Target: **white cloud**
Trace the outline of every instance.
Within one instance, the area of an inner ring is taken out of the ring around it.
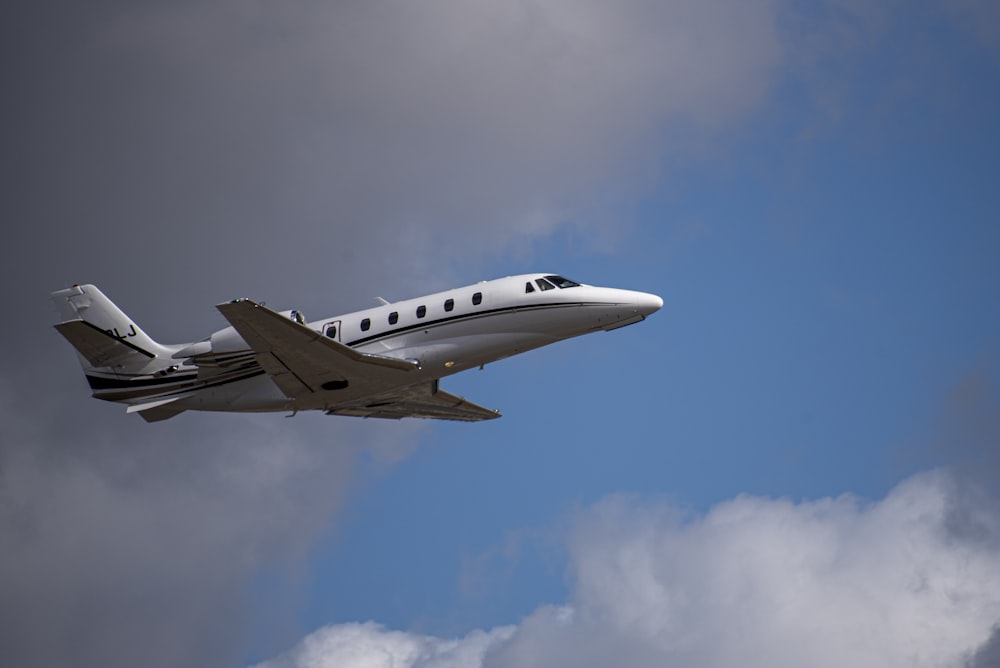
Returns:
[[[460,639],[445,639],[387,630],[369,621],[363,624],[345,624],[323,628],[309,636],[290,652],[264,664],[257,668],[292,668],[303,666],[314,668],[458,668],[481,665],[485,654],[490,648],[508,639],[514,631],[514,627],[503,627],[486,632],[475,631]]]
[[[897,668],[964,666],[987,641],[1000,616],[1000,552],[988,542],[966,539],[949,531],[949,517],[955,510],[954,481],[944,472],[931,472],[904,481],[880,502],[866,503],[850,496],[801,503],[745,496],[718,505],[702,517],[688,518],[670,506],[619,496],[608,498],[581,513],[569,544],[575,585],[571,603],[561,607],[543,606],[516,626],[448,641],[383,630],[373,625],[336,625],[317,632],[280,660],[263,666],[310,668],[333,665],[406,667],[453,665],[497,668],[535,666],[676,666],[772,668],[807,666]],[[450,662],[464,645],[463,663],[433,663],[446,656]]]

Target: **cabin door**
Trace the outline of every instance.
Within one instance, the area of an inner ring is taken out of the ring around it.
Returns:
[[[325,336],[339,342],[341,341],[340,333],[341,327],[341,320],[336,320],[334,321],[330,321],[324,324],[321,330]]]

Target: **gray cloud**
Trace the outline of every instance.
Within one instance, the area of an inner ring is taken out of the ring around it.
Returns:
[[[968,661],[966,668],[991,668],[1000,665],[1000,626],[995,626],[988,641],[983,644],[976,652],[974,656]]]
[[[55,55],[35,40],[24,48],[31,58],[45,57],[42,83],[34,81],[15,145],[26,158],[16,176],[25,182],[24,202],[33,223],[60,230],[59,246],[77,248],[83,258],[69,268],[92,269],[93,252],[155,285],[168,281],[189,293],[208,280],[219,290],[274,288],[276,272],[262,267],[282,267],[280,285],[309,286],[321,267],[332,285],[368,274],[375,290],[398,289],[399,277],[448,282],[447,271],[505,251],[527,252],[532,241],[569,222],[611,235],[622,219],[596,216],[600,206],[648,181],[665,145],[667,121],[711,130],[754,107],[766,91],[780,55],[772,2],[730,2],[710,7],[692,0],[668,4],[579,2],[474,4],[442,0],[431,4],[281,3],[140,4],[98,6],[72,31],[35,26],[68,43]]]
[[[174,428],[157,429],[129,420],[96,427],[93,420],[76,415],[70,425],[57,418],[50,425],[21,417],[16,409],[24,404],[5,383],[0,456],[0,532],[5,538],[0,554],[0,662],[9,665],[225,665],[240,660],[239,648],[248,646],[244,631],[256,621],[280,626],[280,618],[257,619],[251,610],[248,585],[259,571],[271,569],[295,591],[296,568],[314,539],[328,530],[357,470],[358,444],[413,438],[414,432],[359,430],[354,423],[326,422],[322,431],[305,440],[304,429],[266,418],[194,417]],[[259,641],[263,649],[295,629],[280,629]]]
[[[948,516],[948,528],[958,539],[984,542],[994,548],[1000,548],[1000,388],[993,382],[990,366],[984,365],[965,374],[946,395],[928,451],[934,461],[947,462],[956,475],[954,487],[949,497]]]
[[[899,485],[883,500],[869,504],[849,496],[797,503],[743,495],[717,506],[704,516],[692,518],[667,505],[622,496],[610,497],[581,512],[569,545],[575,582],[571,602],[562,607],[542,606],[516,626],[489,632],[489,649],[481,656],[484,635],[444,642],[368,626],[362,639],[353,625],[327,627],[310,636],[300,646],[265,666],[295,667],[393,665],[411,668],[441,665],[507,667],[563,665],[596,666],[798,666],[947,667],[988,660],[995,642],[986,643],[1000,614],[1000,551],[979,541],[956,540],[946,527],[952,483],[948,473],[941,471],[917,475]],[[454,643],[471,645],[465,663],[437,663],[443,652],[433,651],[435,641],[454,653]],[[420,654],[400,650],[408,641],[430,649]]]

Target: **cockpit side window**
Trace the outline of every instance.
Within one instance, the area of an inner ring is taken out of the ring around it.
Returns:
[[[560,288],[580,287],[580,284],[576,282],[558,275],[551,275],[544,277]]]
[[[540,278],[535,281],[538,286],[540,290],[545,291],[554,289],[556,287],[543,278]]]
[[[526,282],[525,289],[525,293],[531,293],[535,291],[535,290],[531,282],[529,281],[530,282]]]

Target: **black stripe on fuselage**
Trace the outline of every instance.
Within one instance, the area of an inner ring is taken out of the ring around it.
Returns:
[[[109,378],[87,374],[87,379],[92,390],[103,390],[128,388],[132,389],[180,383],[186,381],[193,381],[197,379],[197,373],[182,375],[173,375],[157,378],[133,379]]]
[[[253,350],[243,350],[241,351],[218,353],[205,353],[188,358],[199,367],[227,367],[245,361],[251,360],[255,354]]]
[[[265,374],[264,370],[256,366],[245,368],[242,373],[236,373],[238,369],[226,374],[221,374],[215,379],[207,379],[203,380],[182,378],[130,380],[123,380],[87,376],[93,389],[95,386],[94,380],[99,381],[103,391],[95,391],[93,397],[113,401],[151,397],[166,397],[187,392],[213,388],[248,379]],[[175,384],[168,387],[163,387],[165,379]]]
[[[559,303],[550,303],[509,306],[455,315],[428,321],[423,321],[408,325],[387,330],[345,343],[349,347],[354,347],[386,338],[390,338],[413,331],[431,328],[462,320],[469,320],[507,313],[522,311],[585,306],[608,306],[620,303],[621,302],[561,302]]]

